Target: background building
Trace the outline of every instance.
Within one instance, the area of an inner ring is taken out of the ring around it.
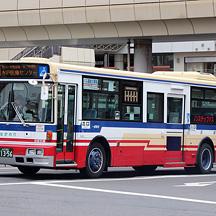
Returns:
[[[107,67],[122,70],[127,70],[128,62],[128,44],[95,44],[93,45],[89,45],[85,47],[75,47],[53,46],[42,46],[23,48],[4,48],[0,49],[0,60],[16,60],[25,57],[41,57],[48,58],[52,61],[63,63],[96,67]],[[152,45],[152,63],[153,71],[159,70],[182,71],[195,71],[216,74],[216,41],[192,41],[190,42],[176,42],[154,43]],[[130,63],[131,69],[133,72],[134,60],[134,48],[133,43],[130,46]]]
[[[207,73],[216,73],[216,45],[215,41],[193,41],[189,42],[176,42],[154,43],[152,45],[152,65],[154,69],[160,70],[162,69],[174,71],[197,71]],[[96,54],[96,67],[113,67],[119,69],[127,70],[127,44],[123,44],[121,48],[115,51],[113,50],[106,51],[105,54],[101,51],[95,50]],[[134,48],[132,43],[130,51],[130,64],[133,68]],[[103,59],[109,59],[109,66],[104,64],[106,60]]]

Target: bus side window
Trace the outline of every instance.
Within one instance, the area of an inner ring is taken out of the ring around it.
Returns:
[[[94,109],[85,109],[83,113],[83,118],[90,119],[95,119],[97,116],[97,111]]]
[[[156,93],[148,92],[147,95],[147,122],[162,123],[164,122],[164,94],[162,93]]]
[[[142,111],[141,113],[142,107],[142,84],[141,82],[131,81],[126,81],[122,82],[122,102],[121,106],[122,120],[131,121],[141,121],[142,119]]]
[[[114,91],[109,91],[110,89],[113,90],[115,86],[111,85],[110,84],[108,89],[104,88],[104,90],[94,90],[88,89],[84,90],[83,95],[83,118],[86,119],[99,119],[104,120],[108,119],[119,120],[119,118],[116,118],[115,112],[119,112],[119,93]]]
[[[191,92],[191,120],[190,118],[191,123],[196,124],[216,124],[216,91],[215,89],[201,88],[196,87],[192,87]]]
[[[183,102],[182,98],[180,98],[168,97],[167,102],[167,123],[182,123],[182,114]]]

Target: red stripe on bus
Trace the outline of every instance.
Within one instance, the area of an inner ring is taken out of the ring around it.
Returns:
[[[32,142],[47,143],[56,143],[56,140],[49,141],[42,139],[37,138],[33,139],[29,139],[17,138],[0,138],[0,141],[6,141],[21,142]],[[40,141],[41,140],[43,141]]]

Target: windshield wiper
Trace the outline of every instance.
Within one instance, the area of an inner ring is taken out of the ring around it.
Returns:
[[[9,102],[7,102],[1,106],[0,109],[1,115],[1,119],[3,116],[3,120],[6,120],[6,117],[4,113],[7,109],[8,105]]]
[[[16,102],[11,102],[11,104],[13,108],[16,113],[16,114],[23,125],[24,127],[28,127],[28,126],[25,122],[21,114],[18,109],[16,104],[14,103]]]
[[[9,102],[7,102],[0,107],[0,111],[5,111],[3,110],[7,108]]]

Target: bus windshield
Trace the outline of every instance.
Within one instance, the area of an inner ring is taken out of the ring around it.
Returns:
[[[42,83],[37,83],[36,85],[32,85],[27,82],[0,82],[0,121],[7,122],[18,122],[22,121],[29,122],[44,122],[53,123],[53,103],[54,105],[52,94],[53,96],[53,85],[47,83],[49,89],[49,93],[48,100],[41,100],[41,89]]]

